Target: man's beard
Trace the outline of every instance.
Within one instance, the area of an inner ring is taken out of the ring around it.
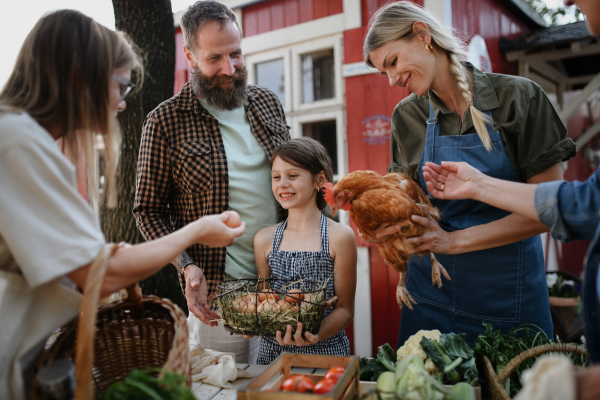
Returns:
[[[247,102],[247,69],[236,70],[232,76],[220,75],[209,77],[203,74],[196,65],[193,70],[194,72],[190,78],[190,82],[194,95],[204,100],[209,104],[214,107],[221,110],[232,110],[244,106]],[[220,86],[233,80],[233,85],[222,89]]]

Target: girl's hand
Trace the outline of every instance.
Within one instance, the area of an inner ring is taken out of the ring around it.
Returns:
[[[449,162],[443,161],[441,166],[431,162],[427,162],[423,168],[423,175],[426,182],[428,191],[435,197],[441,199],[465,199],[474,198],[479,188],[480,181],[484,178],[484,174],[475,168],[464,162]]]
[[[414,253],[417,253],[425,251],[430,251],[441,254],[453,254],[453,241],[454,237],[452,233],[447,232],[443,230],[425,207],[421,205],[425,216],[414,215],[410,216],[412,221],[421,225],[427,229],[426,233],[420,236],[407,239],[407,243],[414,246]]]
[[[282,335],[280,331],[277,331],[276,336],[277,341],[281,346],[288,345],[298,346],[298,347],[317,343],[319,341],[318,334],[314,335],[309,332],[305,332],[305,339],[302,338],[302,323],[298,322],[296,333],[292,338],[292,325],[290,324],[287,325],[286,333],[282,340]]]

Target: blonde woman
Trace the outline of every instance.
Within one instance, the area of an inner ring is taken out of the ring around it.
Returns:
[[[76,289],[84,287],[90,265],[106,243],[93,212],[77,192],[75,166],[56,148],[55,139],[63,138],[76,156],[76,150],[90,132],[102,133],[105,141],[110,168],[108,179],[113,178],[118,154],[118,132],[115,120],[117,112],[125,109],[125,98],[133,86],[130,82],[132,69],[142,69],[132,48],[122,35],[103,27],[77,11],[63,10],[46,15],[39,20],[24,42],[12,73],[0,95],[0,399],[24,399],[36,362],[50,333],[77,314],[81,295]],[[169,235],[155,241],[134,246],[121,246],[111,255],[101,290],[103,296],[134,283],[156,272],[192,244],[200,243],[216,247],[226,246],[243,233],[244,223],[234,230],[225,225],[229,213],[202,218]]]
[[[511,181],[533,183],[563,179],[560,162],[575,155],[575,146],[542,89],[528,79],[482,72],[465,61],[465,53],[458,40],[424,10],[408,1],[387,4],[373,16],[364,44],[364,56],[366,63],[388,77],[391,86],[405,86],[412,94],[397,105],[392,117],[391,163],[388,170],[408,173],[426,189],[422,168],[425,162],[466,161],[487,175]],[[399,337],[399,345],[420,329],[438,329],[444,332],[466,333],[470,343],[484,330],[483,321],[503,331],[525,323],[533,323],[553,338],[540,234],[548,229],[543,224],[472,200],[431,200],[441,210],[442,220],[439,225],[429,216],[413,216],[412,220],[427,227],[427,232],[422,236],[408,240],[415,246],[415,252],[431,250],[453,279],[445,282],[442,288],[432,287],[430,260],[426,257],[410,260],[407,276],[407,288],[417,304],[413,310],[405,308],[402,313]],[[397,225],[380,228],[379,237],[397,232]]]

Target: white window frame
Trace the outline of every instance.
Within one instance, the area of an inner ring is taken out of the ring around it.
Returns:
[[[284,69],[284,81],[285,99],[284,112],[291,112],[293,108],[292,89],[292,74],[290,50],[288,49],[277,49],[279,50],[274,50],[251,55],[245,57],[245,62],[248,73],[248,82],[253,85],[257,85],[255,71],[256,64],[258,64],[279,59],[283,59]]]
[[[293,86],[292,84],[293,94],[293,101],[294,110],[300,111],[305,110],[312,110],[327,107],[341,105],[343,104],[343,92],[344,84],[342,74],[342,35],[334,35],[328,37],[303,43],[296,45],[291,48]],[[319,100],[309,103],[302,103],[302,55],[314,52],[333,49],[335,96],[330,99]]]
[[[337,159],[338,157],[337,167],[338,173],[334,175],[334,181],[338,181],[348,173],[347,150],[346,135],[344,119],[344,110],[338,110],[326,111],[318,113],[314,113],[298,116],[292,119],[291,124],[292,128],[291,135],[293,137],[299,137],[303,136],[302,124],[312,123],[335,120],[336,124]]]

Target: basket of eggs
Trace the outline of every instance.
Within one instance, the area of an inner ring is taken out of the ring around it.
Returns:
[[[324,310],[332,306],[337,300],[337,296],[326,301],[326,282],[322,284],[308,280],[287,280],[270,278],[268,279],[229,280],[217,285],[219,293],[213,299],[221,309],[225,328],[234,333],[257,336],[268,336],[275,337],[277,331],[285,332],[288,325],[292,325],[292,336],[296,331],[298,322],[302,322],[302,336],[307,331],[314,334],[318,333]]]

